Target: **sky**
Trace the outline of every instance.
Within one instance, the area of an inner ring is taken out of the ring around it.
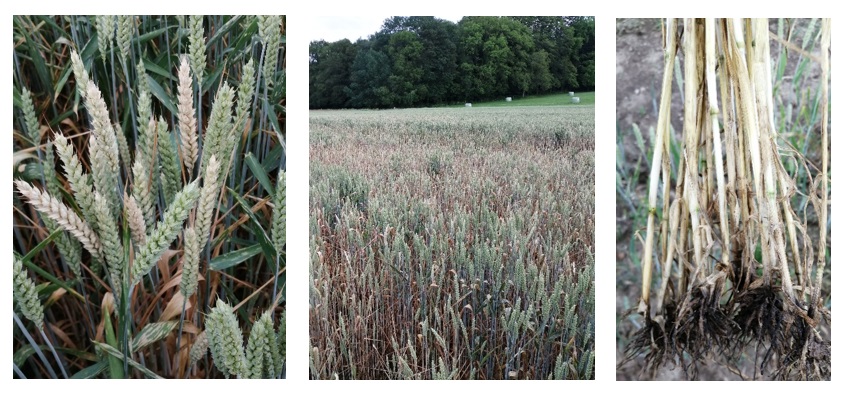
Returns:
[[[353,42],[361,38],[366,38],[370,35],[378,31],[382,25],[383,21],[392,16],[311,16],[309,22],[309,40],[313,41],[322,39],[329,42],[337,41],[346,38]],[[438,18],[458,22],[463,16],[435,16]]]

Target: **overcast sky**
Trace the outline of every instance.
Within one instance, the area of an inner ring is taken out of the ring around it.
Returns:
[[[366,38],[370,35],[378,31],[382,25],[383,21],[392,16],[311,16],[309,22],[310,29],[309,34],[310,41],[313,41],[322,39],[329,42],[337,41],[346,38],[353,42],[360,38]],[[435,16],[438,18],[458,22],[463,16]]]

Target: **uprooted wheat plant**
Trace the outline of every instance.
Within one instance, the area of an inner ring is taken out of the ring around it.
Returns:
[[[14,298],[16,303],[14,345],[14,375],[19,378],[231,377],[274,378],[285,376],[285,166],[284,93],[283,16],[200,17],[69,16],[65,17],[14,17],[15,106],[19,108],[15,131]]]
[[[594,107],[520,107],[512,108],[413,109],[388,111],[315,111],[310,115],[310,240],[310,379],[593,379],[594,367]]]
[[[646,374],[654,375],[661,365],[680,367],[688,378],[697,378],[698,367],[706,362],[724,363],[743,378],[761,378],[815,380],[830,379],[829,308],[822,293],[824,273],[828,262],[828,124],[830,20],[824,18],[820,32],[820,56],[808,54],[821,68],[820,111],[820,167],[780,134],[775,113],[769,27],[767,19],[705,19],[668,20],[664,26],[664,73],[649,181],[647,225],[643,244],[641,296],[637,308],[645,323],[626,348],[626,362],[644,356]],[[684,61],[683,126],[678,162],[671,162],[671,100],[674,66],[679,46]],[[732,366],[751,350],[754,355],[754,374],[744,375]],[[660,274],[657,283],[653,278],[654,265]]]

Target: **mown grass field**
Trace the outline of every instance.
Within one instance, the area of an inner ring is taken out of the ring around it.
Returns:
[[[571,107],[420,109],[380,111],[313,111],[310,115],[310,379],[591,379],[594,375],[594,113],[592,106]]]

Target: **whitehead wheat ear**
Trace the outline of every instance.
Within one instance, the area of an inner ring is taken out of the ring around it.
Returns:
[[[182,156],[183,164],[188,170],[190,176],[198,157],[198,137],[193,98],[192,82],[190,72],[190,68],[187,57],[183,56],[178,71],[179,80],[178,93],[178,101],[180,140],[182,151]]]
[[[78,215],[57,199],[21,180],[16,180],[15,184],[23,197],[27,199],[34,208],[55,221],[66,230],[75,236],[89,252],[97,258],[102,259],[102,249],[99,237],[94,232],[89,225],[82,220]]]
[[[39,330],[43,330],[43,322],[44,316],[43,307],[38,296],[35,284],[27,275],[27,271],[23,267],[23,263],[17,255],[14,255],[13,270],[13,287],[14,299],[19,308],[24,316],[35,324]]]
[[[248,375],[247,361],[244,351],[242,334],[232,307],[218,299],[215,307],[206,318],[206,330],[208,337],[209,345],[216,367],[228,377],[232,375],[239,377]]]

